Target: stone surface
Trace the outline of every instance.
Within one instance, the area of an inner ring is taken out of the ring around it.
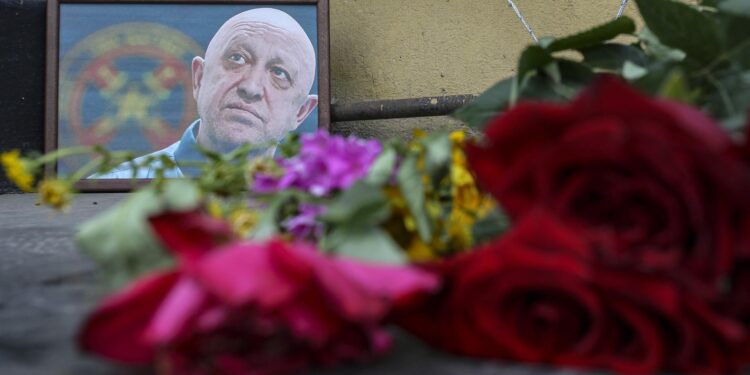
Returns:
[[[57,214],[44,207],[35,206],[35,195],[0,195],[0,318],[0,374],[5,375],[90,375],[149,374],[149,370],[121,368],[79,353],[73,344],[76,330],[81,321],[104,292],[97,286],[96,267],[76,251],[73,235],[77,225],[110,207],[123,198],[125,194],[85,194],[79,196],[67,214]],[[454,357],[431,349],[404,333],[395,330],[395,349],[385,357],[370,363],[316,371],[316,375],[341,375],[408,374],[427,373],[432,375],[483,374],[519,375],[524,374],[574,374],[579,372],[567,370],[553,370],[495,363]]]

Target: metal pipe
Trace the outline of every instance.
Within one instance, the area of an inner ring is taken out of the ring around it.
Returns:
[[[347,103],[336,103],[331,106],[331,117],[334,122],[383,119],[440,116],[447,115],[475,99],[477,95],[452,95],[390,100],[377,100]]]

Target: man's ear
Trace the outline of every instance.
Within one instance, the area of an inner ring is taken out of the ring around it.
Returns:
[[[197,56],[192,59],[192,70],[193,98],[197,101],[203,75],[204,71],[204,59]]]
[[[308,96],[304,103],[300,107],[296,116],[297,126],[299,126],[308,116],[316,107],[318,104],[319,100],[317,95],[308,95]]]

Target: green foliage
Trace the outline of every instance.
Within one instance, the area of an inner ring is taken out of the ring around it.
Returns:
[[[187,180],[176,179],[166,181],[159,189],[155,184],[135,193],[114,208],[105,212],[83,224],[76,236],[76,240],[81,250],[99,264],[102,269],[101,275],[110,286],[119,286],[148,271],[168,267],[172,261],[152,232],[147,221],[148,217],[158,214],[167,210],[189,210],[196,207],[200,199],[200,193],[194,184]]]
[[[483,128],[485,124],[508,106],[510,99],[510,94],[514,85],[514,78],[508,78],[497,83],[467,105],[459,109],[453,113],[454,117],[463,121],[473,128]]]
[[[574,35],[554,40],[546,47],[546,51],[555,52],[574,49],[578,50],[586,48],[600,45],[622,34],[631,34],[635,32],[636,28],[634,21],[627,17],[622,17],[591,29]]]
[[[496,208],[486,216],[476,222],[472,228],[472,235],[476,244],[481,244],[492,240],[499,237],[503,233],[509,229],[510,225],[510,221],[506,214],[501,209]]]
[[[323,248],[327,250],[332,250],[337,254],[342,256],[369,262],[391,264],[403,264],[408,261],[405,255],[398,245],[394,241],[388,233],[378,227],[362,228],[355,230],[351,230],[339,227],[333,231],[323,240]]]
[[[397,161],[397,151],[392,147],[386,147],[374,162],[366,178],[366,181],[371,184],[377,186],[384,186],[390,179]]]
[[[263,209],[263,213],[259,221],[255,226],[250,236],[253,240],[265,240],[273,237],[281,232],[279,224],[283,216],[283,209],[294,201],[297,194],[293,191],[285,191],[272,197],[270,201],[265,203],[265,207]]]
[[[390,213],[388,202],[380,187],[376,187],[365,182],[358,182],[348,189],[344,191],[337,197],[327,205],[327,209],[325,214],[321,218],[324,222],[334,225],[352,227],[368,227],[375,226],[387,219]]]
[[[687,4],[673,0],[636,0],[641,14],[649,28],[665,45],[684,51],[691,66],[699,67],[709,63],[718,57],[721,52],[722,43],[717,20],[707,13]]]
[[[635,29],[633,21],[624,17],[572,36],[557,39],[543,38],[539,45],[528,46],[521,54],[516,76],[503,80],[488,90],[471,103],[454,113],[455,117],[464,121],[470,126],[481,129],[490,119],[518,100],[535,99],[554,101],[570,100],[599,73],[617,74],[648,93],[689,103],[701,108],[720,121],[730,130],[738,130],[746,122],[745,116],[750,105],[750,0],[704,0],[700,6],[692,6],[676,0],[635,0],[646,24],[637,35],[637,41],[629,45],[613,42],[614,38],[624,34],[634,35]],[[575,50],[583,56],[582,60],[561,57],[557,52]]]
[[[403,162],[397,174],[397,183],[400,190],[404,197],[408,207],[414,217],[418,232],[423,241],[428,242],[432,236],[432,227],[426,211],[423,179],[422,174],[417,166],[417,155],[409,155]]]

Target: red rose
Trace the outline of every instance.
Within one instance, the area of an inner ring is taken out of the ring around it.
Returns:
[[[437,280],[431,275],[405,267],[362,264],[352,261],[326,257],[307,245],[273,241],[262,244],[235,242],[219,247],[211,246],[214,230],[196,225],[190,226],[194,231],[186,242],[178,225],[201,223],[204,219],[193,217],[176,218],[172,215],[171,220],[157,218],[154,222],[155,229],[180,259],[180,268],[144,278],[104,302],[86,321],[79,336],[79,343],[83,349],[117,361],[133,364],[147,364],[156,361],[167,374],[211,374],[282,373],[307,367],[363,358],[383,352],[389,345],[389,339],[379,324],[395,300],[410,293],[433,289]]]
[[[548,216],[534,213],[527,216],[506,236],[476,251],[432,267],[444,280],[444,289],[437,294],[418,299],[398,310],[394,318],[405,328],[433,345],[461,354],[467,355],[589,368],[604,368],[622,373],[652,373],[663,370],[677,370],[695,373],[724,373],[738,370],[738,360],[730,354],[746,335],[741,326],[712,312],[703,301],[693,296],[670,278],[641,272],[630,267],[620,268],[604,267],[597,264],[597,249],[578,231],[571,230]]]
[[[655,100],[642,96],[614,77],[605,77],[598,81],[571,104],[522,103],[490,122],[486,130],[486,142],[467,146],[467,155],[481,185],[496,197],[513,218],[518,219],[536,207],[540,207],[567,222],[586,227],[588,232],[614,241],[603,256],[611,263],[635,265],[653,270],[675,271],[714,287],[728,274],[741,242],[742,221],[750,205],[750,173],[742,166],[737,147],[718,125],[694,109],[677,103]]]

